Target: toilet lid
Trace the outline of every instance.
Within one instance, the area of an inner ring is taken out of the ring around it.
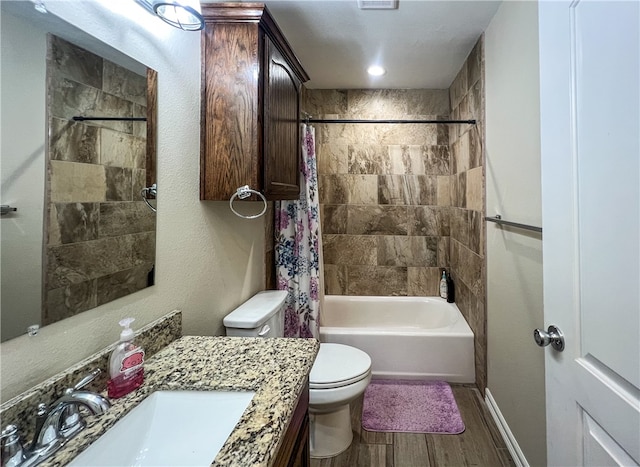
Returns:
[[[368,354],[356,348],[341,344],[327,343],[322,343],[310,373],[309,378],[310,388],[317,388],[315,389],[338,387],[358,381],[366,377],[370,371],[371,365],[371,360]]]

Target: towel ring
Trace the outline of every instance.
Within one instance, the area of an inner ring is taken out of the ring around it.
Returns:
[[[246,186],[239,187],[236,192],[232,196],[229,201],[230,208],[234,214],[241,218],[250,219],[254,219],[260,217],[266,213],[267,207],[267,201],[264,195],[258,191],[250,189],[248,185],[244,185]],[[233,205],[233,201],[237,198],[242,200],[248,198],[252,193],[257,195],[263,200],[264,206],[261,212],[257,214],[253,215],[243,215],[239,213],[234,209]]]

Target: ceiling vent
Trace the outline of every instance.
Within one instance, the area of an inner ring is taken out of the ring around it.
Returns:
[[[357,0],[358,7],[363,10],[370,9],[398,9],[398,0]]]

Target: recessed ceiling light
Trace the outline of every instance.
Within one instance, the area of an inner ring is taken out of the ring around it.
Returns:
[[[385,75],[386,71],[383,67],[376,65],[371,65],[367,70],[368,73],[373,76],[380,76]]]

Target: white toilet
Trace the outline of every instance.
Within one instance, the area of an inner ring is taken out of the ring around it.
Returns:
[[[319,352],[309,375],[310,448],[312,457],[317,458],[333,457],[346,450],[350,445],[353,437],[350,418],[349,403],[363,393],[371,379],[371,359],[365,352],[349,346],[338,344],[321,343]],[[225,317],[223,321],[228,336],[263,337],[282,337],[284,333],[284,319],[283,306],[288,292],[271,290],[260,292]]]

